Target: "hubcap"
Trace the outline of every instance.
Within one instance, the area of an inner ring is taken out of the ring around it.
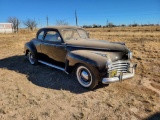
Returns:
[[[83,78],[88,81],[89,77],[88,73],[86,71],[82,71],[81,75],[82,77]]]
[[[29,53],[29,60],[31,64],[34,64],[34,59],[31,53]]]
[[[85,87],[89,87],[92,83],[92,76],[89,70],[84,66],[79,66],[77,69],[76,73],[77,77],[78,80],[81,85]]]

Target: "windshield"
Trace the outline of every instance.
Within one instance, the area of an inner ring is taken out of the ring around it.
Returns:
[[[86,32],[87,31],[85,31],[82,29],[65,29],[61,31],[61,33],[63,37],[64,40],[78,40],[79,38],[83,38],[84,39],[88,38],[88,36]]]

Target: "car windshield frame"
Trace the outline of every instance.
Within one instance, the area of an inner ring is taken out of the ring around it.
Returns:
[[[61,32],[61,36],[62,36],[64,41],[77,40],[90,38],[88,36],[88,33],[83,29],[77,28],[79,29],[67,28],[66,29],[62,29]]]

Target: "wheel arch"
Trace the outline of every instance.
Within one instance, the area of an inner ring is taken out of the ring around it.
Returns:
[[[29,42],[25,44],[25,50],[24,51],[26,56],[29,52],[31,52],[36,59],[37,55],[37,51],[36,48],[32,42]]]

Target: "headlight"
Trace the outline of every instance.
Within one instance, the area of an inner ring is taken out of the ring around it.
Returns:
[[[132,59],[132,52],[130,50],[128,53],[128,58],[131,59]]]

